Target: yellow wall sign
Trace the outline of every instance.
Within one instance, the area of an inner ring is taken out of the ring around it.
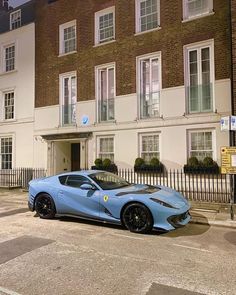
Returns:
[[[221,173],[224,174],[236,174],[236,147],[222,147],[221,150]]]

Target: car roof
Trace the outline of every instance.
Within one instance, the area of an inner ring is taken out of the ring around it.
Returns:
[[[79,170],[81,171],[77,171],[67,172],[56,175],[57,177],[64,176],[73,175],[77,175],[88,176],[92,174],[101,172],[105,172],[106,171],[96,170]]]

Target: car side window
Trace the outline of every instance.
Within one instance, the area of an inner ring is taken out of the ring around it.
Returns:
[[[65,183],[68,177],[68,175],[64,175],[59,177],[59,182],[63,185],[65,185]]]
[[[69,177],[68,175],[67,181],[66,179],[65,185],[76,188],[80,188],[81,185],[85,183],[91,183],[86,177],[77,175],[70,175]]]

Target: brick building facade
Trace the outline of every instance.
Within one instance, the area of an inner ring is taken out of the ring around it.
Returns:
[[[220,156],[220,146],[229,144],[228,134],[220,132],[220,117],[231,114],[230,73],[231,69],[229,8],[228,1],[214,0],[205,0],[200,8],[196,1],[176,0],[165,1],[161,0],[92,0],[85,2],[81,0],[60,0],[54,1],[38,0],[36,4],[36,60],[35,135],[43,137],[48,145],[48,166],[50,173],[73,169],[73,147],[78,149],[80,163],[76,168],[90,167],[95,159],[108,157],[120,167],[132,167],[136,157],[146,157],[147,161],[157,156],[167,168],[182,168],[190,156],[197,156],[201,160],[207,155],[219,162]],[[104,87],[113,93],[104,104]],[[60,47],[69,45],[65,52],[60,52]],[[69,112],[68,105],[76,104]],[[102,108],[107,114],[100,114]],[[128,141],[130,150],[125,147]],[[68,121],[68,115],[73,117]],[[104,76],[108,77],[105,83]]]
[[[78,72],[78,101],[95,99],[95,85],[94,66],[116,61],[116,95],[125,95],[136,92],[136,57],[148,53],[162,51],[162,84],[163,88],[175,87],[184,85],[183,56],[183,46],[192,43],[210,39],[215,39],[215,80],[226,79],[230,77],[230,49],[229,8],[225,1],[214,0],[214,15],[183,23],[183,0],[177,0],[161,1],[160,12],[160,30],[145,34],[135,35],[135,0],[103,1],[90,1],[86,4],[81,0],[77,1],[69,0],[61,0],[48,4],[45,0],[41,0],[37,2],[36,43],[36,107],[59,104],[58,79],[60,73],[72,71],[76,68]],[[116,21],[115,27],[116,33],[115,42],[104,46],[94,46],[94,16],[96,12],[115,5]],[[58,58],[59,38],[59,25],[74,19],[77,21],[77,52],[71,55]]]
[[[231,24],[232,42],[232,73],[233,79],[232,83],[233,95],[233,107],[234,111],[233,115],[235,115],[236,105],[236,2],[232,0],[230,1],[231,7]]]

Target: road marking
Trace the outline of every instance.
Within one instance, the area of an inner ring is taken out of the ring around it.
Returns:
[[[203,249],[198,248],[182,245],[176,244],[172,244],[175,246],[189,249],[194,250],[205,252],[211,253],[213,252],[205,249]]]
[[[3,293],[3,295],[5,294],[12,295],[20,295],[20,294],[10,290],[6,289],[2,287],[0,287],[0,295],[2,291]]]
[[[139,240],[143,240],[143,238],[129,236],[121,234],[112,234],[113,236],[117,236],[129,238]]]

